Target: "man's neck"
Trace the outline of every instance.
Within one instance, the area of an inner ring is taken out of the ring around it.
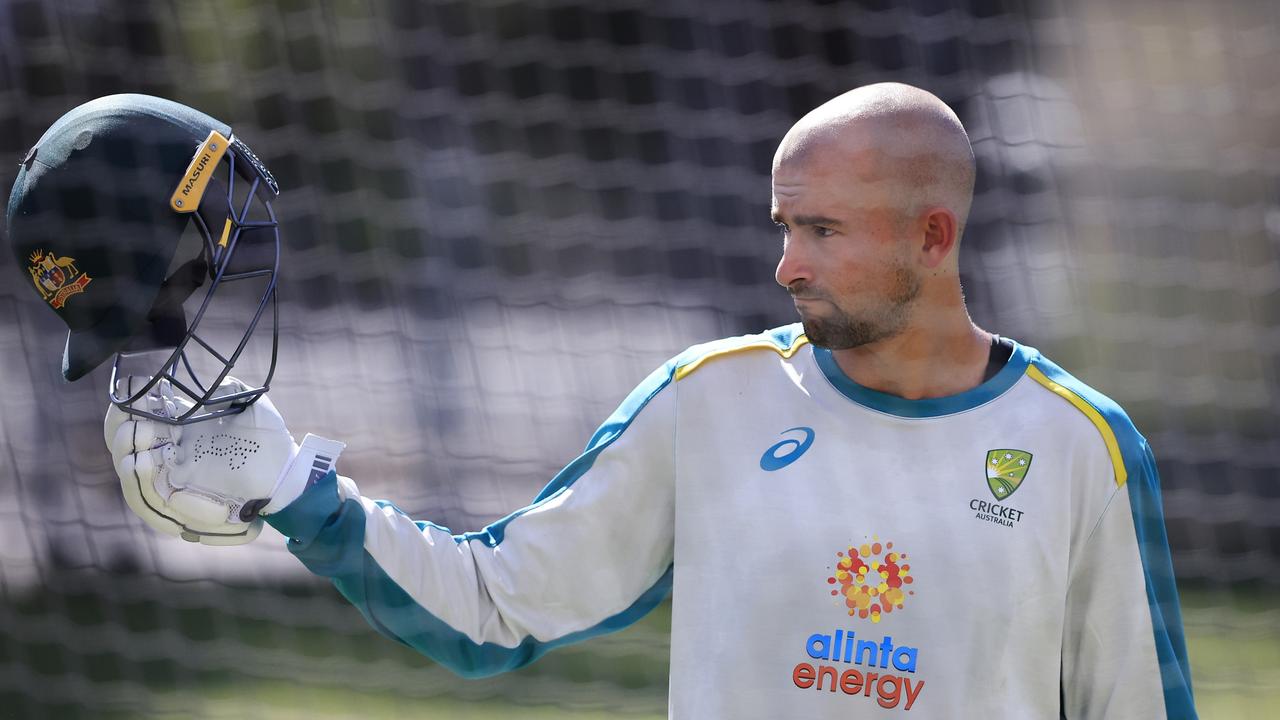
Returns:
[[[963,323],[953,322],[947,327],[912,327],[890,338],[860,347],[833,351],[832,355],[843,372],[856,383],[870,389],[911,400],[949,396],[971,389],[982,383],[991,352],[992,335],[973,324],[965,313]]]

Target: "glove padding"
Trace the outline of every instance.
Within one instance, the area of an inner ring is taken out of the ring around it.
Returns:
[[[263,522],[258,515],[281,510],[304,490],[313,469],[327,472],[344,445],[309,435],[303,440],[308,452],[303,453],[286,428],[283,419],[265,394],[240,413],[186,425],[171,425],[129,414],[111,404],[104,422],[104,435],[128,506],[150,526],[162,532],[207,545],[236,545],[249,542],[258,536]],[[168,380],[160,380],[142,401],[149,411],[175,418],[192,407],[188,400],[174,394]],[[242,382],[228,376],[213,397],[227,396],[246,389]],[[142,388],[150,378],[134,376],[121,380],[128,396]]]

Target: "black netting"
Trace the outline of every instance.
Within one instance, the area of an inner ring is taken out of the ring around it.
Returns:
[[[457,530],[472,529],[526,503],[646,372],[688,344],[791,322],[794,310],[771,276],[781,245],[768,217],[770,161],[777,142],[798,116],[849,87],[888,79],[916,83],[948,101],[966,124],[981,166],[962,267],[969,307],[978,324],[1032,344],[1126,407],[1157,452],[1201,701],[1231,717],[1280,700],[1274,600],[1280,552],[1280,87],[1280,13],[1270,0],[1159,2],[944,0],[835,2],[618,0],[591,3],[458,0],[209,2],[0,0],[0,177],[9,188],[19,161],[51,121],[91,97],[128,90],[173,98],[228,122],[279,179],[285,265],[280,291],[281,358],[271,395],[298,435],[310,431],[347,441],[342,469],[370,493]],[[551,718],[665,714],[666,639],[662,613],[624,633],[558,652],[509,677],[465,683],[374,634],[331,588],[303,572],[274,537],[237,551],[191,548],[148,531],[126,512],[101,437],[106,371],[71,386],[60,381],[61,326],[22,284],[24,271],[6,251],[0,262],[0,365],[5,381],[0,432],[0,715],[7,717],[295,717],[494,716],[524,705]]]

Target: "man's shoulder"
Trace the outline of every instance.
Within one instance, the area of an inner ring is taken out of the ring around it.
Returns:
[[[1087,418],[1098,431],[1117,465],[1118,479],[1123,482],[1121,467],[1128,466],[1130,470],[1142,455],[1146,441],[1124,409],[1113,399],[1073,375],[1035,349],[1023,346],[1030,356],[1026,374],[1045,390],[1057,396]]]
[[[753,352],[771,352],[788,359],[809,343],[800,324],[796,323],[755,334],[720,339],[691,346],[654,370],[631,391],[608,421],[598,431],[594,443],[602,432],[626,426],[651,401],[675,382],[682,380],[712,360],[732,356],[740,356]]]
[[[673,379],[679,381],[717,359],[735,355],[760,352],[775,354],[788,359],[809,343],[799,322],[758,333],[720,339],[691,346],[671,360],[668,365],[671,369]]]

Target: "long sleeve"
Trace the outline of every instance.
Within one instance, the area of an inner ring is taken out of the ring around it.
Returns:
[[[1080,554],[1073,562],[1067,599],[1062,661],[1063,713],[1065,718],[1168,718],[1181,720],[1196,717],[1181,618],[1163,518],[1157,469],[1149,445],[1134,433],[1136,441],[1125,457],[1128,480],[1116,488]]]
[[[352,480],[331,474],[267,521],[289,538],[288,547],[313,573],[329,577],[342,594],[359,609],[374,628],[466,676],[484,676],[520,667],[553,647],[625,627],[655,607],[670,592],[673,560],[674,361],[652,373],[596,432],[582,454],[563,469],[531,504],[474,533],[456,534],[429,522],[414,521],[392,504],[362,497]]]

